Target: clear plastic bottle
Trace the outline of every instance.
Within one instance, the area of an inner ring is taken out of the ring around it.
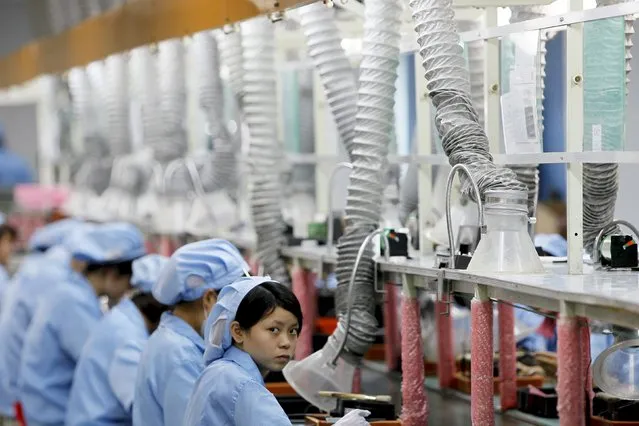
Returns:
[[[485,192],[484,217],[486,228],[486,233],[482,235],[467,270],[472,272],[525,273],[544,273],[543,266],[528,232],[529,217],[528,219],[527,195],[525,192],[508,190],[498,191],[494,190]]]

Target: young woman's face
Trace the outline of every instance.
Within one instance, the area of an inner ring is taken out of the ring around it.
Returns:
[[[269,371],[280,372],[294,356],[298,338],[299,326],[297,319],[293,314],[278,306],[272,313],[264,318],[249,330],[243,333],[240,344],[242,349],[251,355],[263,374]]]

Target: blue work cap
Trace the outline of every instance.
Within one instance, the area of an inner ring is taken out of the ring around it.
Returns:
[[[204,361],[206,365],[222,357],[225,351],[229,349],[232,345],[232,338],[230,330],[230,324],[234,321],[239,305],[247,294],[255,287],[266,282],[274,282],[269,276],[262,277],[245,277],[222,289],[217,301],[211,313],[207,319],[205,329],[205,335],[207,338],[204,356]]]
[[[137,289],[144,293],[151,293],[153,286],[158,279],[163,269],[170,259],[168,257],[156,254],[150,254],[135,260],[132,264],[132,272],[131,285]]]
[[[56,245],[62,244],[65,238],[67,238],[73,230],[83,223],[81,220],[72,218],[68,219],[63,219],[46,225],[36,230],[28,241],[28,248],[30,251],[39,250],[45,250]]]
[[[537,234],[534,239],[535,243],[535,246],[540,247],[547,253],[552,256],[559,257],[563,257],[567,256],[567,242],[565,238],[558,234]]]
[[[96,225],[71,240],[68,244],[68,248],[74,258],[80,260],[95,264],[105,264],[129,261],[136,259],[146,254],[144,243],[144,237],[137,227],[127,223],[118,222]]]
[[[249,268],[239,251],[234,245],[224,239],[211,239],[184,245],[173,254],[153,289],[153,296],[161,303],[171,306],[183,301],[187,302],[196,300],[202,297],[208,289],[219,290],[242,277]]]

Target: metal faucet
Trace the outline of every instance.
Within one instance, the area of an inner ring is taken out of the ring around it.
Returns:
[[[451,208],[451,198],[452,184],[457,171],[463,171],[467,176],[470,182],[475,195],[478,209],[478,214],[480,230],[482,235],[486,233],[485,221],[484,220],[483,206],[480,193],[478,187],[469,170],[464,164],[456,164],[451,170],[448,177],[446,191],[446,209],[445,207],[449,244],[450,260],[449,265],[452,269],[456,269],[455,260],[455,251],[454,236],[452,227]]]
[[[357,274],[357,271],[365,250],[375,236],[380,235],[385,239],[386,249],[384,252],[385,259],[388,261],[390,258],[390,245],[388,237],[383,233],[385,228],[378,228],[369,234],[364,240],[360,246],[350,277],[347,295],[347,299],[348,303],[344,329],[345,329],[344,336],[334,357],[331,361],[331,365],[336,365],[338,359],[345,347],[350,327],[352,311],[354,282]]]

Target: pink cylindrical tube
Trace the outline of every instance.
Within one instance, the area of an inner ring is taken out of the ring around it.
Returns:
[[[361,368],[357,367],[354,374],[352,388],[352,392],[357,394],[361,393],[362,389],[361,382]]]
[[[170,237],[166,236],[162,236],[160,237],[159,248],[159,254],[160,254],[164,256],[170,257],[172,253],[172,245]]]
[[[402,363],[403,376],[402,381],[402,396],[403,400],[402,415],[402,425],[407,426],[422,426],[427,425],[429,408],[426,394],[424,388],[424,362],[423,347],[421,338],[420,315],[419,302],[415,299],[407,298],[403,300],[402,311],[402,331],[401,335]]]
[[[561,426],[581,426],[585,425],[584,392],[584,380],[582,370],[581,333],[578,319],[573,317],[561,318],[558,322],[558,383],[557,387],[558,395],[558,410]]]
[[[588,318],[580,318],[580,334],[581,354],[582,356],[581,361],[582,377],[584,377],[585,395],[585,408],[586,416],[592,416],[592,403],[594,396],[591,368],[590,334],[589,323]]]
[[[385,285],[384,319],[384,329],[385,337],[384,341],[385,345],[385,360],[389,371],[395,370],[397,366],[399,341],[397,339],[397,314],[396,310],[397,302],[397,297],[396,286],[391,282]]]
[[[515,322],[514,315],[514,309],[512,306],[500,303],[498,308],[499,310],[499,355],[500,388],[501,410],[514,409],[517,405],[516,365],[516,344],[514,332],[514,326]]]
[[[445,314],[449,308],[446,297],[441,301],[436,303],[436,321],[438,345],[438,356],[437,373],[439,380],[440,388],[444,389],[453,387],[453,380],[455,372],[455,365],[453,343],[452,319],[450,312]]]
[[[471,302],[472,333],[471,340],[471,416],[473,425],[494,425],[494,401],[493,397],[494,391],[493,366],[493,309],[491,300],[481,301],[475,298]]]
[[[253,258],[253,259],[250,263],[249,261],[250,271],[251,275],[255,276],[259,274],[260,267],[260,263],[258,259],[257,258]]]
[[[296,360],[301,360],[305,358],[313,352],[312,348],[313,326],[311,322],[313,315],[315,309],[313,305],[314,301],[310,300],[312,296],[310,295],[307,287],[305,270],[299,266],[293,268],[292,277],[292,288],[293,292],[299,301],[301,306],[303,316],[306,321],[308,317],[307,327],[303,327],[299,336],[295,356]]]

